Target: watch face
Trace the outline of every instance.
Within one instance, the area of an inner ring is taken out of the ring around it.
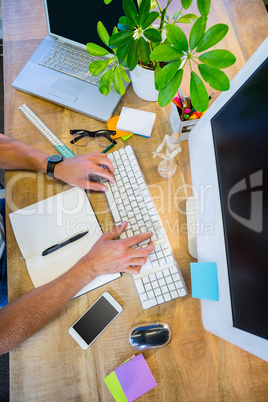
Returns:
[[[48,161],[51,162],[52,162],[56,163],[62,161],[63,157],[60,155],[54,154],[56,155],[52,155],[48,157]]]

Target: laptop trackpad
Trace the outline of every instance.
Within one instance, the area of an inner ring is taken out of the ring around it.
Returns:
[[[51,86],[48,92],[50,94],[60,98],[71,102],[75,102],[76,101],[79,94],[83,88],[82,86],[73,83],[65,79],[59,78],[51,85]]]

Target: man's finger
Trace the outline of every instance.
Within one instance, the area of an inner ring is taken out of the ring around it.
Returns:
[[[106,156],[100,157],[97,156],[91,157],[91,161],[97,165],[98,166],[106,166],[109,172],[112,174],[114,173],[114,168],[110,159],[104,154],[100,154]]]
[[[110,240],[114,239],[122,233],[125,229],[128,223],[126,220],[119,225],[114,228],[110,231],[105,234],[105,238],[108,240],[109,238]]]
[[[110,182],[115,183],[115,180],[113,176],[109,171],[108,169],[103,168],[100,166],[93,164],[95,165],[91,166],[91,173],[89,174],[95,174],[110,181]]]
[[[132,266],[130,265],[128,266],[124,269],[125,270],[123,271],[128,273],[137,275],[140,271],[142,267],[141,265]]]
[[[135,258],[139,258],[146,257],[154,250],[154,244],[152,240],[151,239],[146,247],[140,247],[134,248],[132,252],[132,256]]]
[[[128,238],[129,239],[124,239],[127,245],[127,247],[130,247],[138,244],[145,240],[149,239],[153,236],[153,232],[149,231],[151,232],[149,232],[138,234]]]
[[[104,192],[108,190],[108,188],[103,184],[97,182],[93,182],[87,181],[84,187],[85,189],[90,190],[96,191],[100,191]]]

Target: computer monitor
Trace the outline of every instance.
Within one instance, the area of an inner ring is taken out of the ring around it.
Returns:
[[[197,233],[197,253],[199,262],[216,262],[219,288],[219,301],[201,300],[202,320],[205,329],[263,359],[268,361],[268,202],[267,189],[268,153],[268,37],[232,81],[229,90],[218,97],[191,133],[189,139],[189,148]]]

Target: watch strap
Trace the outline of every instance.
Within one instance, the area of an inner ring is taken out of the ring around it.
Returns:
[[[49,156],[47,162],[47,170],[46,172],[48,176],[54,178],[54,172],[56,164],[60,163],[63,159],[63,157],[59,155],[53,155],[51,156]],[[53,156],[54,157],[55,160],[53,160]],[[56,159],[55,158],[56,156]]]

